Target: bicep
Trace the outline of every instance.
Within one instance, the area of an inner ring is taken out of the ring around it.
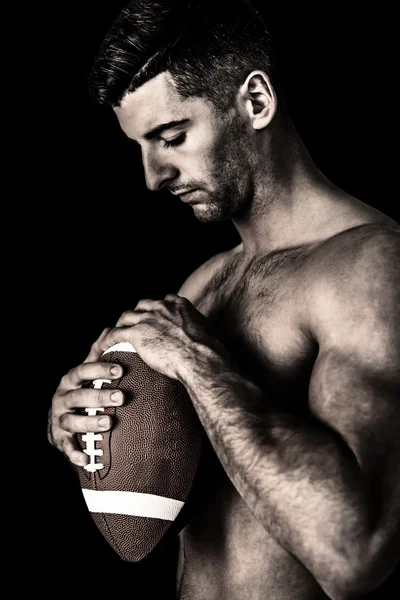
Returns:
[[[400,236],[376,235],[369,240],[345,263],[337,257],[336,264],[322,281],[313,296],[310,329],[319,347],[319,353],[313,369],[310,385],[310,408],[316,415],[339,433],[346,441],[355,454],[362,468],[372,469],[380,463],[384,455],[388,457],[398,445],[398,430],[400,414],[400,282],[398,268],[400,257]]]
[[[319,353],[311,375],[309,391],[309,404],[311,413],[341,438],[353,454],[360,468],[369,510],[371,531],[382,546],[397,544],[400,527],[400,321],[400,290],[397,263],[393,257],[399,253],[398,240],[384,253],[372,244],[344,273],[344,279],[325,280],[326,285],[314,304],[313,334],[319,346]]]
[[[314,366],[310,382],[309,397],[309,407],[314,416],[336,432],[345,442],[354,454],[361,469],[370,480],[384,478],[387,483],[390,479],[399,482],[400,448],[400,377],[393,374],[390,369],[385,373],[381,368],[374,370],[372,366],[363,365],[357,356],[346,354],[342,348],[321,349]]]

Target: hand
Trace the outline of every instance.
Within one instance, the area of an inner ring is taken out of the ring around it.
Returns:
[[[209,320],[200,313],[189,300],[174,294],[169,294],[162,300],[141,299],[135,309],[123,313],[116,326],[100,341],[100,346],[103,351],[115,344],[121,342],[130,342],[143,360],[153,369],[171,378],[183,381],[185,371],[207,355],[210,351],[224,353],[224,348]]]
[[[62,378],[53,398],[48,420],[48,440],[56,448],[62,452],[74,465],[83,466],[90,461],[89,457],[82,451],[75,434],[90,432],[103,432],[109,430],[112,426],[111,416],[86,416],[73,413],[75,409],[82,409],[90,407],[100,407],[117,406],[123,404],[124,399],[122,391],[111,389],[103,389],[85,388],[81,386],[96,379],[119,379],[123,373],[120,365],[98,361],[102,353],[101,346],[102,341],[111,329],[107,328],[92,346],[91,350],[84,363],[72,369]]]

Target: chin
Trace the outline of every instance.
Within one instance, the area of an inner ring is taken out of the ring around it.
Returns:
[[[205,223],[222,222],[231,219],[232,215],[231,211],[227,212],[228,211],[214,210],[210,210],[210,206],[204,205],[198,204],[192,206],[194,214],[198,221]]]

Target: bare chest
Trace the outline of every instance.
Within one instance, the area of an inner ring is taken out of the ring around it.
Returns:
[[[200,312],[209,318],[221,338],[239,360],[251,378],[270,394],[279,395],[280,401],[292,404],[294,410],[306,405],[308,383],[318,347],[307,332],[307,275],[309,251],[303,249],[284,253],[268,258],[260,257],[244,262],[234,258],[212,276],[204,287],[194,303]],[[290,403],[291,390],[296,387],[296,404]]]
[[[317,350],[315,343],[306,332],[307,289],[305,284],[308,254],[297,251],[269,259],[261,258],[243,262],[234,257],[214,272],[192,302],[212,323],[218,334],[236,357],[254,382],[289,411],[305,416],[308,411],[308,385]],[[298,600],[324,597],[309,576],[269,535],[257,521],[239,495],[211,449],[205,464],[206,481],[194,516],[182,535],[178,575],[182,598],[214,599],[231,598],[264,598],[267,592],[271,598],[285,597],[286,590],[299,587]],[[289,582],[288,573],[293,577]]]

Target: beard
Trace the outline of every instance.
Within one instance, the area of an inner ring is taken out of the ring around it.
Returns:
[[[234,115],[225,126],[215,145],[210,167],[212,191],[207,192],[207,201],[194,204],[192,208],[197,219],[201,222],[206,223],[222,221],[234,218],[245,212],[249,207],[252,195],[252,168],[251,151],[249,145],[249,140],[245,124],[238,116]]]

